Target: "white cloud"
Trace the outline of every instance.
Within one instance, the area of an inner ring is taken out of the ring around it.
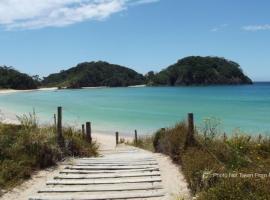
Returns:
[[[242,27],[243,30],[248,31],[253,31],[253,32],[257,31],[261,31],[270,30],[270,24],[266,24],[264,25],[251,25]]]
[[[213,32],[217,32],[222,30],[228,27],[230,25],[226,24],[222,24],[218,26],[211,29],[210,31]]]
[[[102,20],[107,18],[113,14],[127,9],[130,6],[156,2],[160,0],[0,0],[0,25],[4,27],[9,30],[18,29],[35,29],[47,27],[60,27],[88,20]]]

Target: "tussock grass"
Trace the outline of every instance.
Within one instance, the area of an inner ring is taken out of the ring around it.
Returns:
[[[156,132],[152,138],[152,143],[155,151],[166,154],[171,157],[174,162],[182,166],[182,170],[193,194],[196,195],[198,200],[231,200],[238,199],[257,200],[270,199],[270,174],[270,139],[267,137],[255,136],[251,137],[238,132],[227,138],[219,133],[217,122],[207,120],[204,128],[195,131],[195,137],[196,141],[195,145],[186,147],[185,144],[187,132],[187,125],[183,122],[178,124],[174,127],[160,130]],[[269,175],[263,179],[262,175]],[[254,177],[242,177],[250,175]],[[144,148],[144,145],[138,146]],[[148,145],[151,141],[147,141]],[[144,144],[144,141],[139,142]]]
[[[146,150],[154,152],[153,151],[155,150],[153,144],[153,136],[142,136],[138,137],[137,142],[135,142],[135,140],[131,141],[133,142],[129,144]]]
[[[13,187],[25,179],[29,178],[34,171],[55,165],[57,162],[62,160],[69,156],[96,156],[97,154],[98,147],[96,143],[89,144],[79,132],[72,128],[64,128],[63,133],[65,140],[65,145],[62,149],[58,146],[55,128],[50,126],[43,127],[39,127],[34,113],[28,116],[24,115],[18,118],[22,125],[12,125],[0,124],[0,189],[8,189]]]

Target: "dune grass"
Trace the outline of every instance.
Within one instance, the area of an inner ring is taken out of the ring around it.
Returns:
[[[31,174],[36,170],[41,169],[55,165],[59,161],[63,160],[67,157],[72,156],[96,156],[97,154],[98,147],[96,143],[88,144],[80,132],[70,127],[63,128],[63,135],[65,139],[65,146],[61,149],[57,143],[55,127],[49,126],[44,126],[40,127],[37,122],[36,118],[34,114],[30,114],[29,116],[24,115],[24,116],[18,118],[22,124],[18,125],[14,125],[0,124],[0,189],[5,190],[12,188],[26,179],[31,177]]]
[[[152,138],[152,144],[155,152],[163,153],[171,157],[174,162],[182,166],[182,170],[185,176],[191,190],[197,200],[233,200],[238,199],[255,200],[263,200],[270,199],[270,141],[268,137],[254,136],[253,137],[238,133],[236,133],[229,137],[225,137],[218,132],[217,125],[208,121],[203,129],[197,130],[195,136],[195,144],[191,146],[185,146],[185,142],[188,128],[185,123],[179,123],[174,127],[160,130],[156,132]],[[146,141],[142,137],[139,146],[143,148],[151,144],[148,137]]]

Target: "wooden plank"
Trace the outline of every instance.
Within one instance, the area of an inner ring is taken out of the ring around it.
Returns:
[[[158,172],[150,172],[140,173],[136,172],[134,173],[129,173],[107,174],[86,174],[82,175],[78,174],[61,174],[57,176],[54,177],[54,179],[97,179],[110,178],[114,178],[131,177],[139,177],[156,176],[160,176],[160,173]]]
[[[43,189],[38,191],[38,193],[60,193],[77,192],[75,193],[82,192],[111,192],[120,191],[118,192],[124,191],[128,191],[147,190],[155,190],[162,189],[162,187],[159,183],[159,185],[152,185],[150,184],[146,185],[142,184],[138,185],[125,185],[121,184],[123,185],[113,185],[109,187],[104,187],[104,184],[103,186],[97,185],[99,187],[92,187],[94,186],[88,187],[80,187],[76,186],[70,187],[72,186],[66,187],[54,187]]]
[[[72,166],[68,166],[64,168],[67,169],[84,169],[101,170],[119,170],[124,169],[122,170],[133,169],[143,169],[152,168],[154,167],[150,165],[134,166],[79,166],[76,165]]]
[[[145,169],[141,169],[127,170],[85,170],[69,169],[64,169],[64,170],[59,172],[60,174],[64,173],[68,173],[83,174],[107,174],[124,173],[140,172],[144,173],[142,172],[148,172],[159,171],[159,168],[149,168]]]
[[[154,186],[162,186],[161,182],[137,182],[139,183],[133,182],[135,183],[115,183],[110,185],[110,186],[115,187],[120,187],[125,186],[123,187],[134,186],[132,187],[139,186],[143,186],[147,187]],[[71,185],[73,186],[71,187],[78,188],[101,188],[108,187],[108,184],[95,184],[91,185]],[[69,185],[45,185],[47,186],[43,188],[70,188],[71,186]]]
[[[135,157],[137,156],[133,154],[135,153],[130,154],[134,156],[132,157],[125,156],[127,157],[126,160],[134,161],[138,160],[137,161],[149,160],[154,161],[156,160],[152,157],[144,156],[137,157],[139,156]],[[92,158],[80,158],[80,160],[88,160],[95,161],[93,160],[102,161],[115,161],[115,158],[112,158],[108,156],[104,157],[100,157]],[[120,159],[119,159],[117,160],[124,161]],[[119,154],[118,157],[120,157]]]
[[[109,179],[89,179],[85,180],[69,179],[57,179],[52,181],[48,181],[47,184],[48,185],[86,185],[105,184],[110,184],[129,183],[148,183],[161,182],[161,178],[159,177],[145,177],[143,178],[132,178],[134,179],[127,178],[129,179],[123,178],[119,179],[115,178]]]
[[[80,159],[77,161],[81,161],[96,162],[110,162],[108,163],[122,162],[126,163],[127,162],[156,162],[156,160],[154,159],[132,159],[128,158],[130,159],[123,158],[121,159],[113,158],[111,159],[92,159],[94,160],[90,159]]]
[[[124,199],[145,198],[162,197],[165,195],[164,192],[160,191],[147,191],[143,192],[138,192],[126,193],[110,194],[112,193],[104,194],[91,194],[77,195],[76,193],[74,194],[59,195],[53,194],[49,195],[49,194],[44,195],[41,194],[34,197],[29,198],[29,200],[107,200]]]
[[[79,160],[75,160],[77,161],[70,162],[70,164],[79,163],[94,164],[157,164],[157,162],[155,161],[120,161],[116,160],[112,161],[95,161]]]
[[[118,163],[112,164],[114,163],[108,164],[103,164],[87,163],[75,162],[74,165],[79,166],[148,166],[150,165],[157,166],[157,163],[133,163],[135,164],[131,163]]]

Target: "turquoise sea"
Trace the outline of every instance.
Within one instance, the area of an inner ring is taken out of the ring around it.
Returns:
[[[196,126],[201,127],[205,118],[213,117],[221,121],[220,129],[227,132],[231,132],[235,129],[240,128],[245,132],[255,134],[259,133],[266,134],[270,133],[270,83],[255,83],[254,85],[236,86],[218,86],[196,87],[153,87],[131,88],[103,88],[70,90],[42,91],[24,92],[0,95],[0,110],[18,115],[31,112],[34,108],[41,122],[53,123],[53,115],[56,111],[57,106],[63,106],[64,123],[79,126],[86,121],[91,121],[93,130],[111,133],[118,131],[127,134],[133,134],[135,128],[142,134],[150,133],[162,127],[172,126],[177,122],[186,118],[187,113],[193,112],[195,116]]]

